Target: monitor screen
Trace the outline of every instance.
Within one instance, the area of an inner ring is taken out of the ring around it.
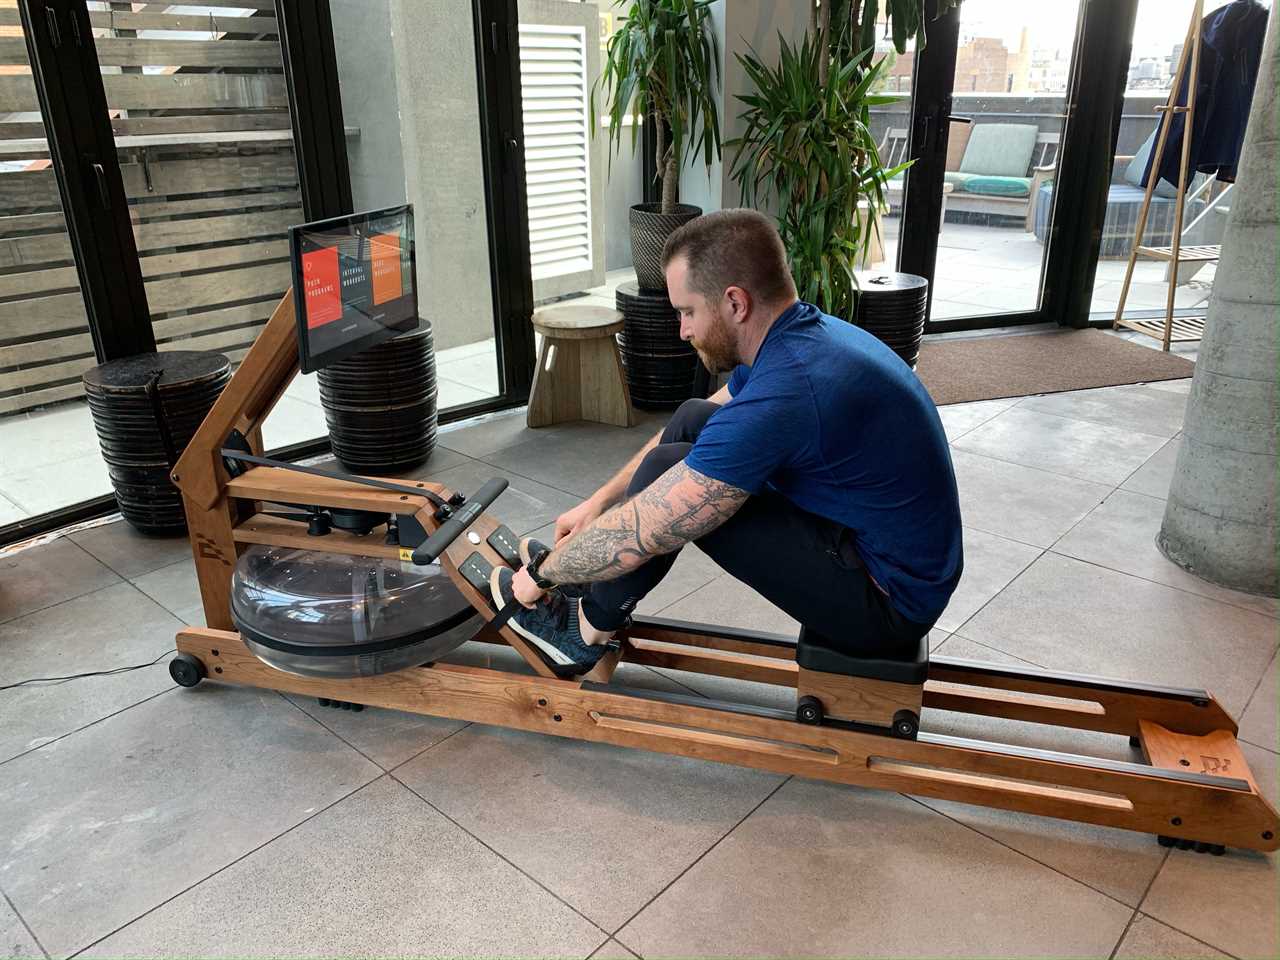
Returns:
[[[412,204],[408,204],[290,227],[290,243],[301,371],[310,373],[418,326]]]

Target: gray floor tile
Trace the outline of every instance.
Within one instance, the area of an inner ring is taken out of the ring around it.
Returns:
[[[1165,851],[1147,834],[924,797],[921,802],[1095,889],[1134,907],[1138,906],[1147,887],[1164,859]],[[1131,762],[1140,760],[1139,754],[1130,748],[1126,737],[925,708],[920,726],[929,732],[1031,748],[1037,748]],[[1017,666],[1018,660],[954,635],[938,653],[948,657]]]
[[[591,956],[588,960],[631,960],[637,955],[611,938],[595,952]]]
[[[205,626],[205,616],[193,559],[189,558],[133,578],[131,582],[145,594],[187,624],[197,626]]]
[[[691,594],[723,574],[721,568],[695,545],[691,544],[680,551],[670,571],[636,607],[636,613],[643,615],[658,615],[668,607]]]
[[[578,505],[582,499],[574,495],[477,460],[471,461],[430,475],[430,478],[469,495],[474,494],[484,482],[493,477],[504,477],[510,481],[507,489],[486,512],[511,528],[519,536],[524,536],[556,519],[564,511]]]
[[[1280,903],[1275,895],[1280,878],[1280,856],[1231,849],[1224,857],[1206,857],[1194,851],[1171,850],[1142,906],[1143,912],[1225,952],[1241,958],[1272,958],[1280,956]],[[1277,801],[1277,755],[1243,743],[1244,755],[1263,793],[1275,805]]]
[[[900,795],[796,779],[791,780],[618,934],[619,941],[643,956],[959,956],[1107,956],[1133,911]]]
[[[522,408],[514,411],[505,411],[482,418],[479,422],[444,426],[438,434],[438,444],[470,457],[480,458],[499,449],[528,441],[555,431],[555,426],[536,431],[526,427],[527,410]]]
[[[466,722],[373,707],[357,712],[320,706],[316,698],[284,693],[286,698],[354,748],[386,770],[390,770],[466,726]]]
[[[798,636],[799,623],[747,585],[727,574],[721,574],[702,587],[662,610],[661,616],[668,618]]]
[[[477,725],[472,726],[398,769],[396,776],[517,866],[607,930],[616,929],[700,856],[783,780],[779,776],[733,766]]]
[[[1016,399],[998,399],[943,405],[938,410],[948,441],[954,441],[964,434],[988,421],[993,417],[1017,403]]]
[[[1280,653],[1273,659],[1242,715],[1239,719],[1238,738],[1280,753],[1280,707],[1278,703],[1280,680],[1278,669]]]
[[[436,475],[452,468],[470,462],[468,457],[437,442],[425,463],[413,469],[394,475],[406,479],[430,479],[434,480]]]
[[[952,455],[957,477],[962,519],[965,526],[1037,546],[1048,547],[1105,498],[1112,487],[1065,477],[953,448]]]
[[[382,778],[103,941],[82,956],[101,957],[206,957],[587,956],[604,935],[392,779]]]
[[[54,541],[0,557],[0,623],[121,581],[118,575],[70,540],[61,538]]]
[[[121,518],[114,522],[70,534],[69,538],[122,577],[132,578],[190,557],[193,552],[187,535],[156,537],[143,535]]]
[[[1127,479],[1120,485],[1122,489],[1162,499],[1167,499],[1174,474],[1181,443],[1180,439],[1176,438],[1170,440]]]
[[[1144,433],[1139,430],[1121,428],[1037,412],[1019,405],[999,414],[981,426],[967,433],[955,443],[959,449],[1051,472],[1060,475],[1114,486],[1124,481],[1166,442],[1167,438]]]
[[[1172,437],[1182,429],[1187,398],[1187,394],[1163,390],[1156,390],[1147,385],[1132,385],[1058,393],[1049,395],[1029,397],[1020,402],[1019,409],[1036,411],[1074,419],[1106,424],[1126,430],[1136,430],[1145,434]]]
[[[204,684],[192,690],[172,691],[49,746],[9,762],[0,781],[0,807],[8,811],[13,838],[0,863],[6,893],[51,954],[67,954],[87,946],[376,777],[381,771],[273,692]]]
[[[1116,491],[1052,547],[1053,552],[1059,553],[1275,617],[1280,613],[1276,600],[1230,590],[1210,583],[1184,570],[1166,558],[1155,544],[1165,510],[1165,501],[1121,489]]]
[[[174,636],[183,623],[127,583],[119,583],[6,623],[0,648],[0,686],[35,677],[58,677],[147,663],[174,648]],[[26,685],[0,693],[0,762],[70,733],[172,687],[165,658],[155,665],[110,676],[86,677],[62,683]]]
[[[1114,960],[1229,960],[1229,956],[1150,917],[1139,913],[1129,928],[1114,955]]]
[[[45,955],[19,918],[4,899],[0,897],[0,957],[17,959],[18,958],[43,958]]]
[[[967,527],[963,532],[964,544],[964,571],[956,590],[936,625],[938,629],[945,632],[954,631],[1003,589],[1043,551],[1039,548]]]
[[[1045,554],[964,626],[964,636],[1051,669],[1154,683],[1208,689],[1233,716],[1238,716],[1276,651],[1276,620],[1213,600],[1053,554]]]
[[[527,441],[486,454],[483,459],[487,462],[581,497],[589,496],[608,480],[639,451],[653,434],[653,428],[635,427],[629,430],[601,425],[584,423],[573,425],[553,435]]]

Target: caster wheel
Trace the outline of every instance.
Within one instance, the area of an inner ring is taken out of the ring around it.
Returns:
[[[918,716],[914,712],[907,710],[900,710],[894,714],[892,727],[894,735],[903,739],[916,739],[919,728]]]
[[[1221,844],[1212,844],[1210,846],[1209,853],[1214,856],[1223,856],[1226,851],[1225,845]]]
[[[357,703],[353,703],[351,707],[353,712],[359,712],[364,711],[365,705]]]
[[[184,652],[178,654],[169,664],[169,673],[174,682],[183,687],[194,687],[207,675],[203,663],[193,655]]]
[[[1194,848],[1195,852],[1203,854],[1209,852],[1213,845],[1206,842],[1196,842]]]
[[[318,698],[318,705],[322,707],[330,707],[333,703],[327,698]]]
[[[805,696],[798,701],[796,717],[799,722],[810,725],[821,725],[824,714],[821,702],[818,698],[811,696]]]
[[[348,702],[340,702],[340,709],[349,711],[352,709],[352,705]]]
[[[1195,845],[1195,841],[1184,839],[1179,839],[1177,842],[1178,849],[1186,850],[1193,849]]]
[[[1178,843],[1177,838],[1165,835],[1157,835],[1158,842],[1161,847],[1173,847]]]

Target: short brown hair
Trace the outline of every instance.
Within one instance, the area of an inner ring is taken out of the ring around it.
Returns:
[[[684,224],[671,234],[664,247],[663,269],[676,257],[683,256],[687,259],[689,284],[692,289],[712,302],[719,302],[728,286],[739,286],[761,303],[774,303],[795,298],[796,292],[779,234],[769,218],[752,209],[728,209],[702,215]]]

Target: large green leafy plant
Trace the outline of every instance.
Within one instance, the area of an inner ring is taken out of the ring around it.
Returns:
[[[738,97],[748,108],[740,117],[747,124],[743,135],[730,143],[737,150],[730,176],[739,184],[743,204],[748,207],[773,206],[799,296],[833,315],[851,318],[856,295],[855,266],[864,260],[874,231],[875,212],[883,208],[888,180],[906,166],[884,169],[869,125],[868,108],[897,99],[868,93],[879,77],[884,62],[867,66],[868,50],[832,67],[827,78],[819,78],[826,55],[822,38],[807,33],[797,48],[782,39],[778,65],[768,67],[754,51],[738,57],[756,92]]]
[[[607,108],[609,140],[615,152],[621,141],[625,120],[633,110],[655,125],[658,139],[655,176],[662,181],[662,213],[675,210],[679,166],[688,154],[702,154],[707,165],[720,156],[720,136],[717,97],[719,82],[719,51],[710,12],[712,0],[636,0],[607,44],[604,70],[591,91],[592,132],[597,128],[596,92],[603,90]],[[635,148],[637,125],[631,125],[631,147]],[[669,143],[664,127],[670,130]]]
[[[876,26],[882,9],[897,52],[905,52],[907,41],[918,35],[920,48],[925,42],[924,0],[810,0],[810,28],[798,46],[790,46],[780,37],[781,54],[777,66],[767,66],[755,51],[736,56],[754,87],[754,92],[737,97],[747,108],[738,118],[746,125],[743,135],[725,144],[736,149],[731,171],[745,206],[774,205],[779,228],[799,295],[829,313],[852,319],[858,293],[854,267],[864,262],[885,203],[888,181],[910,164],[884,169],[870,126],[870,108],[899,99],[874,93],[887,66],[885,60],[873,61]],[[963,0],[938,0],[939,16]]]

